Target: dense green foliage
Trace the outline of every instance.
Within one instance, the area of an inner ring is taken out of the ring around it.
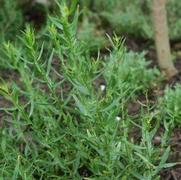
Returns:
[[[94,35],[95,37],[96,44],[91,42],[91,40],[89,40],[90,45],[91,44],[99,47],[104,45],[105,41],[104,33],[111,28],[117,33],[126,35],[124,34],[132,35],[138,37],[149,38],[153,38],[153,32],[151,18],[151,0],[134,0],[136,1],[128,0],[90,0],[82,1],[84,0],[79,0],[80,5],[83,10],[83,16],[81,24],[81,30],[82,34],[81,37],[90,38],[90,35]],[[6,32],[6,37],[8,34],[11,38],[14,30],[17,34],[17,32],[23,25],[23,9],[19,7],[21,7],[23,3],[20,1],[5,0],[1,0],[2,2],[0,18],[2,19],[1,28],[1,33],[8,30],[9,33]],[[167,8],[168,12],[168,18],[170,30],[170,39],[176,39],[180,38],[181,30],[181,22],[180,20],[181,16],[180,9],[181,4],[176,0],[169,0]],[[101,27],[97,28],[99,27],[101,22],[104,22]],[[53,8],[57,9],[54,4]],[[63,0],[58,0],[61,2]]]
[[[0,5],[1,3],[0,10],[0,40],[2,41],[4,38],[13,39],[15,38],[14,35],[17,34],[22,27],[23,19],[20,8],[19,9],[17,1],[11,0],[3,1],[5,0],[0,0]]]
[[[130,34],[139,37],[149,38],[153,38],[153,33],[151,13],[151,1],[149,0],[133,0],[135,1],[129,0],[101,0],[95,1],[97,0],[93,1],[86,1],[86,4],[83,0],[82,3],[90,7],[92,7],[93,13],[97,13],[98,16],[108,22],[114,29],[117,33],[128,34]],[[181,31],[180,29],[181,25],[180,20],[181,16],[180,11],[180,7],[181,5],[179,1],[175,0],[169,0],[167,8],[168,12],[168,18],[170,30],[170,37],[171,39],[175,39],[180,38]]]
[[[164,97],[160,99],[160,105],[163,119],[173,126],[174,128],[175,124],[179,126],[181,125],[181,120],[180,122],[181,114],[181,98],[180,100],[181,94],[181,87],[178,83],[174,88],[174,89],[167,88],[165,91],[165,93]]]
[[[138,0],[128,6],[131,1],[99,0],[95,1],[81,1],[81,7],[86,6],[85,10],[80,9],[80,13],[76,8],[76,3],[69,6],[64,3],[57,4],[53,13],[47,18],[47,22],[38,33],[29,23],[23,31],[21,31],[25,24],[23,17],[18,6],[12,6],[12,10],[7,12],[17,14],[12,21],[8,30],[3,29],[5,21],[8,17],[4,5],[0,13],[4,14],[3,20],[0,24],[2,40],[0,59],[0,68],[5,68],[17,74],[15,80],[0,79],[0,100],[6,102],[0,108],[2,127],[0,133],[0,178],[5,179],[86,179],[144,179],[159,179],[159,172],[176,164],[167,162],[170,150],[169,143],[169,136],[173,128],[179,126],[180,110],[179,101],[181,94],[179,85],[173,90],[168,89],[158,105],[153,105],[148,102],[144,104],[140,103],[140,110],[135,117],[129,113],[128,104],[136,100],[140,94],[146,98],[149,93],[161,80],[159,70],[155,68],[149,68],[149,63],[145,58],[143,53],[137,53],[126,50],[122,39],[115,35],[111,37],[104,34],[106,30],[96,24],[104,20],[110,23],[110,28],[115,27],[117,33],[126,33],[138,36],[151,37],[151,30],[148,16],[143,16]],[[165,131],[161,135],[162,141],[156,146],[153,141],[158,129],[164,124]],[[92,55],[92,51],[96,51],[107,43],[110,47],[104,54]],[[112,8],[116,13],[114,18],[110,17],[113,15]],[[12,0],[8,0],[6,3],[13,4]],[[13,38],[17,34],[17,39]]]

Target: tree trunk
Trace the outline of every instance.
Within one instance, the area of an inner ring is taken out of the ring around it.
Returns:
[[[155,42],[157,51],[157,55],[158,61],[160,68],[166,76],[169,79],[178,73],[171,59],[171,53],[169,41],[168,32],[167,16],[166,9],[166,0],[153,0],[153,22],[155,33]]]

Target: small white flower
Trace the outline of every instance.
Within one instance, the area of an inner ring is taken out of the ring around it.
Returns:
[[[121,117],[117,116],[116,119],[116,121],[120,121],[121,119]]]
[[[102,91],[104,91],[106,87],[106,86],[102,84],[103,85],[100,85],[101,92]]]

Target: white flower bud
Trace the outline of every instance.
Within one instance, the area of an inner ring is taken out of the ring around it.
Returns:
[[[107,87],[103,84],[101,85],[100,86],[101,91],[104,91],[106,88]]]
[[[120,121],[121,119],[121,117],[117,116],[116,119],[116,121]]]

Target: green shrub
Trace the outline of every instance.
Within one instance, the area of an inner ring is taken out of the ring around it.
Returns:
[[[19,34],[21,27],[22,29],[23,21],[22,13],[21,11],[16,0],[0,0],[1,7],[0,8],[0,38],[1,42],[3,39],[9,39],[11,40],[17,38],[15,37]]]
[[[151,13],[151,1],[149,0],[142,1],[138,0],[131,1],[131,0],[98,0],[94,1],[91,1],[91,3],[83,4],[88,6],[101,17],[110,24],[111,27],[118,33],[132,35],[138,37],[140,37],[152,39],[153,37],[153,33]],[[180,8],[181,4],[179,1],[175,0],[169,0],[168,3],[167,9],[168,15],[168,22],[170,30],[170,37],[171,39],[175,39],[180,38],[180,17],[181,17],[180,12]]]
[[[175,0],[169,0],[168,3],[167,9],[168,15],[168,22],[170,29],[170,35],[171,39],[179,39],[181,36],[180,37],[181,31],[181,19],[180,21],[181,15],[180,11],[181,5],[181,3],[179,1]]]
[[[144,14],[143,10],[142,9],[142,2],[140,1],[133,1],[135,2],[129,1],[119,1],[115,0],[114,3],[112,1],[112,8],[101,11],[100,14],[102,17],[106,19],[117,33],[122,33],[130,35],[133,35],[138,37],[151,38],[153,35],[152,27],[150,26],[151,22],[150,21],[149,12],[146,12],[149,14]]]
[[[115,40],[114,45],[114,49],[111,53],[109,57],[105,62],[105,71],[104,75],[107,83],[108,89],[113,90],[113,91],[118,90],[117,93],[120,94],[120,91],[124,91],[123,92],[127,91],[129,96],[133,90],[136,94],[136,91],[142,92],[145,91],[153,85],[156,80],[159,76],[159,71],[156,69],[150,69],[148,68],[149,62],[145,60],[144,56],[144,52],[140,54],[132,52],[127,52],[126,48],[119,42],[119,38],[116,37],[114,40]],[[124,84],[125,86],[126,89],[124,89]]]
[[[104,31],[102,29],[98,29],[98,28],[95,22],[94,23],[90,20],[89,19],[85,14],[82,18],[82,21],[80,23],[78,33],[78,38],[83,41],[84,41],[85,45],[89,49],[93,52],[96,52],[98,48],[99,49],[102,49],[109,43],[106,41],[106,37]]]
[[[178,83],[173,89],[167,87],[167,89],[165,91],[164,97],[162,98],[160,98],[160,103],[159,107],[162,115],[162,119],[167,123],[172,125],[172,127],[179,126],[181,125],[181,97],[181,87]]]
[[[161,169],[175,165],[166,163],[169,153],[169,148],[162,147],[162,155],[158,146],[156,149],[152,143],[153,138],[160,124],[160,121],[154,122],[154,118],[148,114],[141,114],[137,125],[134,121],[127,113],[122,110],[125,108],[125,102],[131,97],[151,86],[158,74],[157,70],[148,69],[142,53],[141,55],[126,51],[119,38],[109,39],[112,43],[113,49],[108,57],[103,60],[91,57],[89,50],[83,41],[78,40],[77,36],[78,12],[74,14],[70,13],[70,9],[64,4],[60,6],[61,16],[54,17],[50,17],[45,34],[48,44],[41,44],[33,29],[29,25],[21,36],[18,45],[10,42],[4,44],[2,61],[9,67],[17,72],[18,77],[17,81],[7,82],[1,80],[0,89],[0,93],[3,98],[10,102],[10,107],[0,107],[0,109],[4,114],[3,119],[4,125],[0,134],[0,173],[1,178],[10,179],[80,179],[84,178],[95,179],[159,179],[158,174]],[[106,81],[106,89],[103,93],[98,85],[98,89],[94,86],[95,80],[102,78]],[[133,128],[137,127],[138,125],[141,139],[136,142],[134,135],[130,135]],[[45,45],[49,47],[46,53],[44,48]]]

